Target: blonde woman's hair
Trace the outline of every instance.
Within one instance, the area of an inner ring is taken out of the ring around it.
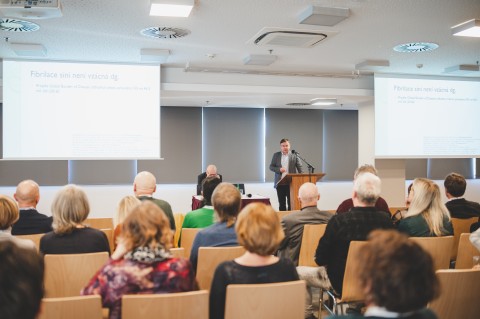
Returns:
[[[16,202],[10,197],[4,195],[0,195],[0,230],[5,230],[11,227],[19,218],[19,209]]]
[[[143,201],[140,205],[135,206],[129,215],[127,216],[122,225],[122,232],[121,236],[123,239],[127,250],[131,250],[138,247],[153,247],[160,243],[165,249],[170,249],[172,245],[173,234],[171,230],[169,221],[163,210],[153,203],[149,201]]]
[[[252,203],[248,205],[239,213],[235,229],[237,234],[237,238],[240,245],[250,252],[263,256],[267,256],[274,253],[285,236],[278,216],[271,206],[260,203]]]
[[[71,233],[77,226],[82,224],[88,216],[90,209],[88,200],[85,192],[76,185],[71,184],[65,186],[56,194],[51,207],[53,219],[52,227],[55,233],[60,234]]]
[[[119,224],[124,223],[123,222],[132,210],[135,207],[141,203],[141,202],[137,197],[129,195],[122,198],[118,204],[117,209],[117,213],[115,217],[115,227]]]
[[[436,236],[441,236],[446,233],[443,223],[445,219],[450,220],[450,213],[442,201],[440,190],[437,184],[431,180],[424,178],[418,178],[413,181],[413,185],[411,191],[413,191],[413,197],[408,210],[406,217],[421,215],[427,223],[430,230],[430,233]]]

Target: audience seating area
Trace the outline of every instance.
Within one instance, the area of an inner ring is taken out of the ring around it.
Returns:
[[[93,319],[101,319],[103,318],[101,302],[101,298],[98,294],[93,296],[81,296],[57,298],[44,298],[42,301],[42,308],[38,319],[86,319],[84,318]]]

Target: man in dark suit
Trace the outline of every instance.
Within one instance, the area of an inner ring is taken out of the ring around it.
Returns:
[[[276,188],[279,205],[279,211],[286,211],[288,205],[288,210],[291,210],[290,203],[290,196],[289,185],[276,185],[281,179],[284,176],[289,173],[304,173],[303,168],[300,160],[297,155],[290,152],[290,144],[288,139],[284,138],[280,142],[281,151],[274,153],[272,159],[269,169],[275,173],[274,183],[274,187]]]
[[[465,192],[466,188],[466,182],[465,178],[461,175],[457,173],[451,173],[444,179],[445,193],[448,200],[446,206],[450,212],[451,217],[455,218],[466,219],[473,217],[480,217],[480,204],[476,202],[466,200],[463,196]]]
[[[222,181],[222,175],[219,174],[218,175],[216,166],[212,164],[210,164],[209,166],[208,164],[206,171],[199,175],[198,174],[197,189],[197,195],[200,195],[201,193],[201,188],[203,180],[208,177],[215,176],[219,178],[221,183]]]
[[[20,212],[19,219],[12,227],[12,235],[24,235],[44,233],[52,231],[52,217],[48,217],[45,215],[39,213],[36,208],[40,198],[39,187],[35,181],[31,180],[24,180],[18,184],[14,197],[18,204]]]

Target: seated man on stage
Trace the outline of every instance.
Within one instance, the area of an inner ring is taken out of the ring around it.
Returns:
[[[198,174],[197,189],[197,195],[200,195],[201,193],[201,185],[205,178],[210,177],[217,177],[221,180],[219,181],[222,182],[222,175],[218,174],[217,172],[217,168],[215,165],[211,164],[209,166],[208,164],[206,171],[199,175]]]
[[[288,139],[285,138],[280,141],[281,151],[274,153],[272,159],[269,169],[275,173],[274,182],[274,187],[276,188],[280,211],[286,211],[288,205],[288,210],[291,210],[290,203],[290,194],[289,185],[276,185],[283,177],[289,173],[304,173],[302,164],[298,156],[290,152],[290,144]]]

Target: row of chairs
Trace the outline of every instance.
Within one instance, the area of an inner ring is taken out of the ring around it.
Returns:
[[[262,318],[267,319],[303,319],[304,315],[305,291],[305,281],[300,281],[287,282],[268,284],[238,285],[229,285],[227,289],[225,315],[225,319]],[[166,294],[128,295],[122,296],[122,319],[135,319],[140,318],[145,319],[168,318],[173,317],[179,319],[207,319],[209,311],[208,290]],[[82,319],[86,318],[100,319],[106,316],[102,309],[100,296],[83,296],[59,298],[44,298],[42,302],[42,312],[39,319]]]

